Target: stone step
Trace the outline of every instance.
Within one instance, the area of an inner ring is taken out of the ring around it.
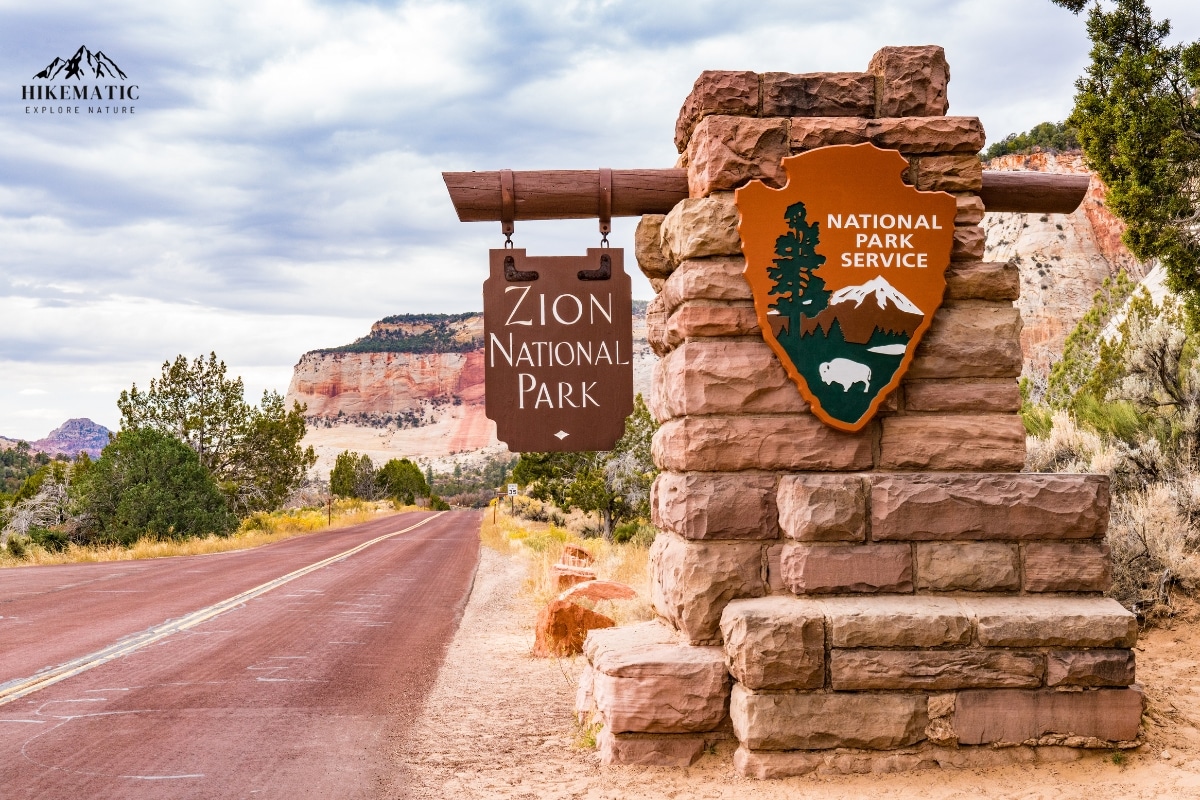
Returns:
[[[909,692],[759,692],[735,684],[732,693],[730,714],[734,730],[743,748],[752,751],[798,751],[849,748],[887,750],[929,742],[945,746],[972,745],[1060,745],[1096,747],[1121,746],[1137,738],[1143,707],[1141,687],[1095,689],[1069,692],[1041,689],[962,690],[946,696]]]
[[[720,620],[726,659],[734,679],[752,690],[816,689],[825,687],[837,690],[944,690],[974,688],[1037,688],[1045,686],[1126,686],[1135,680],[1131,649],[1137,638],[1136,618],[1112,599],[1096,597],[948,597],[901,595],[815,599],[777,595],[728,603]]]
[[[721,726],[727,715],[730,680],[721,647],[694,647],[681,642],[675,632],[661,623],[652,623],[590,631],[583,650],[590,663],[583,678],[578,703],[596,710],[609,733],[683,734],[713,731]]]

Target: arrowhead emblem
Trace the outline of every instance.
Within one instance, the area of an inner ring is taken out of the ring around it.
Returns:
[[[899,152],[865,144],[822,147],[782,160],[789,182],[780,190],[755,181],[736,191],[740,235],[746,260],[745,275],[751,286],[761,331],[816,416],[837,430],[858,431],[870,421],[885,398],[899,385],[943,298],[954,235],[956,199],[948,193],[920,191],[902,181],[909,164]]]

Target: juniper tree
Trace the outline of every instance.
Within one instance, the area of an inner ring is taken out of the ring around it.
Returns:
[[[1166,269],[1170,287],[1185,297],[1193,317],[1200,311],[1200,109],[1197,105],[1197,90],[1200,86],[1200,41],[1169,46],[1170,20],[1155,21],[1145,0],[1118,0],[1113,4],[1094,3],[1088,12],[1087,31],[1092,42],[1091,61],[1084,76],[1077,80],[1074,110],[1067,122],[1076,129],[1086,160],[1108,187],[1106,205],[1128,225],[1122,241],[1142,260],[1159,258]],[[1077,14],[1087,7],[1087,0],[1051,0]]]
[[[789,336],[800,336],[800,316],[814,317],[827,306],[830,292],[826,290],[824,281],[813,272],[827,260],[815,251],[819,236],[819,222],[806,222],[807,211],[802,201],[787,207],[785,215],[790,231],[777,238],[775,248],[776,257],[767,274],[775,282],[772,291],[774,299],[771,307],[787,320]]]

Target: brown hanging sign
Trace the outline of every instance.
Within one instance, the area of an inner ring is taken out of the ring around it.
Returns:
[[[946,192],[921,192],[901,180],[908,163],[898,152],[864,144],[823,147],[782,160],[789,179],[784,189],[773,189],[756,180],[735,193],[740,215],[739,230],[746,259],[745,275],[752,288],[757,315],[764,338],[778,356],[817,417],[835,428],[854,432],[866,425],[888,394],[898,386],[943,297],[954,234],[955,198]]]
[[[487,416],[497,423],[497,436],[514,452],[610,450],[623,433],[625,420],[633,409],[631,281],[623,268],[622,249],[588,248],[586,256],[528,257],[524,249],[491,249],[489,278],[484,282],[485,390]]]

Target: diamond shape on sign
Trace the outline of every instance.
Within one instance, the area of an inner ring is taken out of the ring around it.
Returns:
[[[571,434],[561,430],[554,435],[561,440],[563,440]]]

